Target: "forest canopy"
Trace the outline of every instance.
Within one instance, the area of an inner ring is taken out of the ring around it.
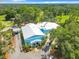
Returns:
[[[46,4],[42,5],[15,5],[17,4],[13,5],[9,5],[3,4],[5,5],[0,5],[0,31],[4,28],[13,26],[17,24],[17,25],[20,29],[21,25],[21,24],[26,23],[24,24],[28,23],[32,23],[45,22],[43,21],[47,22],[46,21],[50,22],[54,22],[60,25],[60,27],[55,30],[53,30],[49,33],[51,34],[50,37],[52,41],[54,39],[57,38],[57,44],[58,48],[57,52],[60,53],[58,54],[63,56],[63,59],[79,59],[79,5],[72,5],[74,4],[70,5],[65,4],[67,5],[65,5],[61,4],[63,5],[56,4],[58,5],[49,5],[51,4],[45,5]],[[6,40],[8,37],[8,41],[12,36],[11,37],[11,32],[7,32],[5,33],[0,33],[1,34],[0,36],[0,38],[3,34],[5,38],[6,36]],[[2,48],[1,42],[0,44],[0,48]],[[2,53],[1,54],[1,49],[0,52],[0,57]]]

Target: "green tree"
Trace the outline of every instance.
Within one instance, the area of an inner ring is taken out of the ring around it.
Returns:
[[[5,21],[5,17],[4,17],[0,19],[0,59],[4,59],[4,54],[3,53],[5,53],[5,51],[6,50],[5,47],[7,47],[9,43],[10,44],[11,43],[11,38],[12,38],[12,30],[6,30],[6,29],[8,29],[8,27],[10,27],[13,26],[14,23],[11,22],[11,21]],[[10,49],[9,47],[8,49]],[[6,28],[6,29],[5,29]],[[5,29],[5,30],[4,29]],[[4,31],[3,31],[4,30]]]
[[[58,47],[57,51],[60,56],[62,55],[64,59],[78,59],[79,57],[79,53],[78,55],[79,49],[79,22],[74,18],[70,18],[72,19],[67,20],[63,27],[60,27],[55,30],[54,30],[50,33],[51,37],[50,35],[52,41],[54,38],[58,38],[57,39],[56,42],[57,40],[56,44]]]
[[[12,18],[15,18],[16,12],[15,10],[11,10],[10,12],[9,10],[5,17],[5,20],[8,21],[13,21]]]

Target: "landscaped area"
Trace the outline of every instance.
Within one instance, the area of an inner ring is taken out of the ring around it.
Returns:
[[[33,59],[33,56],[34,56],[35,59],[39,59],[43,56],[40,55],[44,54],[48,59],[51,55],[52,56],[57,59],[79,59],[79,9],[79,5],[0,5],[0,59],[17,59],[21,57],[22,58],[24,54],[24,59]],[[36,51],[37,50],[37,52],[33,52]],[[33,53],[35,54],[33,55],[32,53]],[[27,57],[28,56],[30,57]]]

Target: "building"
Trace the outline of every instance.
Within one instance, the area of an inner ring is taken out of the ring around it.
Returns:
[[[36,26],[41,29],[41,28],[45,28],[47,30],[56,29],[59,25],[57,23],[51,22],[40,22],[42,23],[37,23]]]
[[[41,29],[42,32],[45,33],[53,29],[57,29],[55,28],[59,27],[59,25],[55,23],[51,22],[40,22],[42,23],[37,23],[36,26],[40,29]]]
[[[44,37],[45,34],[35,25],[37,24],[32,23],[28,23],[30,24],[27,24],[21,28],[22,30],[24,40],[25,44],[27,43],[32,45],[36,45],[34,44],[41,42],[43,37]]]

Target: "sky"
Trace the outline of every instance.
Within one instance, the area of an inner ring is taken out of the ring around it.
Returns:
[[[31,4],[35,3],[39,4],[43,3],[41,4],[46,3],[50,3],[48,4],[52,3],[50,4],[57,3],[78,3],[79,5],[79,0],[0,0],[0,3],[33,3]]]

